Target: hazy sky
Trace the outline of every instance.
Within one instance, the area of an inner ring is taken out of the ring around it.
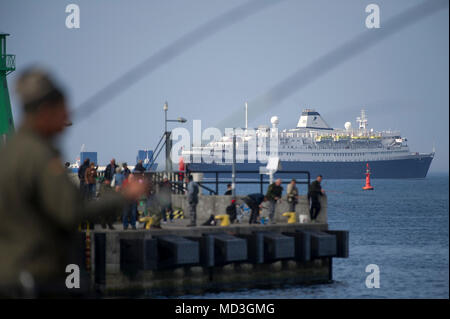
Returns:
[[[421,2],[412,0],[380,1],[345,0],[284,0],[224,29],[189,49],[118,95],[90,117],[68,129],[61,143],[66,159],[74,161],[84,143],[87,151],[98,151],[100,164],[106,163],[112,157],[133,163],[138,149],[154,148],[163,132],[164,122],[163,103],[169,101],[169,118],[182,116],[188,119],[185,127],[192,129],[192,120],[201,119],[203,128],[215,125],[229,113],[242,110],[242,121],[235,126],[244,126],[244,102],[258,97],[287,76],[365,30],[366,6],[371,3],[379,4],[381,12],[381,29],[385,20]],[[17,70],[8,77],[15,121],[20,122],[21,113],[13,90],[16,76],[27,66],[35,62],[49,67],[69,91],[71,108],[75,108],[112,81],[159,50],[205,22],[245,2],[241,0],[170,0],[162,1],[114,0],[39,0],[0,0],[0,32],[10,33],[7,44],[8,53],[16,54]],[[250,125],[269,124],[270,116],[279,115],[281,128],[294,128],[303,108],[315,108],[332,127],[342,127],[346,121],[354,122],[361,108],[366,109],[370,126],[376,130],[397,129],[408,139],[411,152],[431,152],[434,143],[437,152],[430,171],[448,171],[449,161],[449,74],[448,7],[402,30],[346,62],[282,101],[275,107],[255,118],[250,118]],[[65,7],[71,3],[79,4],[81,14],[80,29],[67,29]]]

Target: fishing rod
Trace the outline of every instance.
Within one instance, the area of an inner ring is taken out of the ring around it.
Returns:
[[[151,74],[163,65],[171,61],[189,49],[226,28],[260,11],[273,5],[281,3],[286,0],[252,0],[236,7],[210,20],[191,31],[186,33],[178,39],[166,46],[162,48],[142,62],[136,65],[101,89],[96,93],[90,97],[75,109],[75,124],[89,117],[114,98],[124,91],[128,89],[144,77]]]
[[[398,32],[408,26],[418,22],[428,16],[448,7],[448,0],[435,0],[431,1],[425,1],[406,10],[388,19],[383,23],[383,27],[375,31],[371,29],[364,31],[353,38],[337,47],[331,51],[321,56],[311,63],[304,67],[299,69],[284,79],[280,81],[265,93],[254,99],[248,102],[249,107],[248,111],[254,114],[253,118],[280,104],[279,103],[314,81],[320,78],[343,63],[371,48],[386,38]],[[218,123],[218,128],[233,127],[239,120],[241,116],[240,110],[233,113]],[[248,117],[252,117],[249,113]]]

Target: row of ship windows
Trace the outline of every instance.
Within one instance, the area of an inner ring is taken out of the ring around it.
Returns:
[[[300,146],[290,145],[283,145],[281,142],[281,148],[288,149],[308,148],[309,149],[313,148],[318,149],[328,149],[332,148],[343,149],[357,148],[350,145],[344,146],[337,146],[333,147],[327,146],[321,146],[305,145],[298,147]],[[381,143],[378,143],[371,146],[369,144],[368,148],[379,148],[381,145]]]
[[[367,154],[365,153],[309,153],[313,156],[364,156]],[[375,155],[390,154],[393,152],[372,152],[368,154],[371,155]],[[283,152],[278,153],[281,155],[294,155],[299,153]]]
[[[366,154],[364,153],[312,153],[313,156],[363,156]]]

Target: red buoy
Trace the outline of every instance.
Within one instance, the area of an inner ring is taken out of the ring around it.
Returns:
[[[366,174],[365,172],[366,178],[366,184],[363,188],[363,190],[372,190],[374,189],[372,185],[371,187],[370,180],[370,174],[371,176],[370,170],[368,162],[366,165],[367,169],[366,167]]]

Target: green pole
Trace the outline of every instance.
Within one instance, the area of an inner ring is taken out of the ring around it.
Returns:
[[[9,94],[7,82],[7,75],[15,70],[15,55],[6,54],[6,38],[10,34],[0,33],[0,146],[4,143],[9,135],[14,132],[14,125]]]

